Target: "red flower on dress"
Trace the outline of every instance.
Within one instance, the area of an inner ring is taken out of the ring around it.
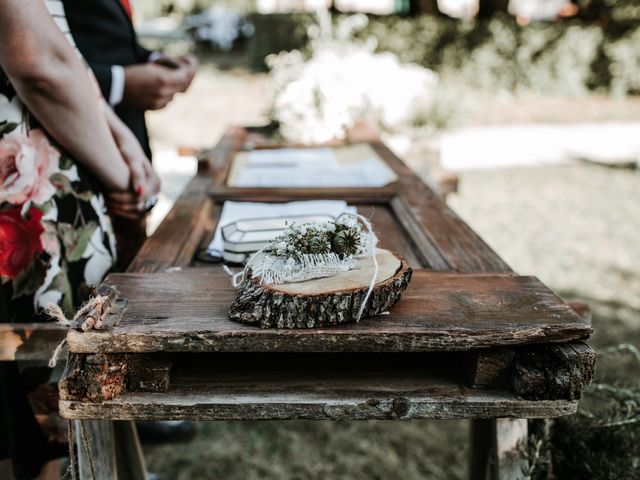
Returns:
[[[29,211],[26,219],[22,216],[19,208],[4,209],[0,211],[0,276],[6,278],[13,279],[30,265],[38,254],[43,251],[41,236],[44,231],[41,221],[44,212],[32,207]]]

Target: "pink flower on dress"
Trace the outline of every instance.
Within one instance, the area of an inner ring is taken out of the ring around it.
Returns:
[[[33,129],[27,135],[13,131],[0,139],[0,204],[6,202],[16,205],[20,205],[30,200],[37,204],[43,204],[53,196],[56,190],[48,178],[59,169],[59,151],[51,145],[47,137],[41,129]]]

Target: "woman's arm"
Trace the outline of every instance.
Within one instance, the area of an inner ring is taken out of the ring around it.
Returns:
[[[145,197],[153,196],[159,194],[160,184],[160,179],[152,168],[150,160],[148,159],[135,135],[131,131],[105,102],[103,106],[106,120],[121,155],[128,166],[131,174],[131,182],[134,192],[140,196]]]
[[[130,189],[130,174],[129,169],[118,150],[99,104],[96,91],[91,83],[86,67],[53,21],[41,0],[2,0],[0,7],[0,64],[22,100],[51,136],[95,176],[107,189],[123,191]]]
[[[139,142],[128,127],[121,121],[106,103],[103,106],[106,119],[114,139],[123,158],[129,167],[131,174],[131,183],[133,188],[132,192],[115,192],[107,193],[106,197],[107,205],[111,214],[132,219],[142,219],[148,212],[143,198],[150,198],[155,196],[159,193],[160,185],[160,180],[143,150]]]

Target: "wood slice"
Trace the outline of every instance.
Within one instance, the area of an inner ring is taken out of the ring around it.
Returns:
[[[235,321],[267,328],[314,328],[355,321],[362,303],[367,292],[370,280],[374,272],[374,265],[371,257],[365,257],[359,261],[356,269],[330,277],[299,282],[276,285],[260,284],[260,279],[247,277],[241,286],[229,312],[229,318]],[[404,259],[387,250],[379,249],[376,255],[379,266],[379,270],[374,287],[363,313],[362,318],[372,317],[389,310],[400,298],[410,280],[412,270]]]

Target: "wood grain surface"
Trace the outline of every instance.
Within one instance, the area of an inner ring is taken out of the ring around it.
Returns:
[[[533,418],[556,417],[575,413],[578,402],[561,400],[523,400],[506,391],[478,390],[466,389],[444,379],[431,379],[424,376],[396,378],[387,375],[362,378],[345,378],[340,381],[329,379],[320,383],[313,377],[288,378],[266,382],[255,378],[241,385],[220,381],[213,381],[195,388],[176,387],[161,393],[129,392],[111,400],[98,403],[61,400],[59,409],[65,418],[97,418],[106,417],[116,420],[181,420],[274,420],[297,419],[333,420],[392,419],[440,419],[504,417]]]
[[[498,417],[547,418],[570,414],[576,411],[578,396],[593,374],[595,356],[591,347],[578,341],[589,337],[592,328],[536,278],[516,276],[507,264],[389,149],[376,139],[371,145],[398,175],[399,181],[377,192],[337,190],[329,192],[223,188],[234,153],[249,143],[260,148],[261,134],[235,127],[203,158],[199,172],[162,224],[146,244],[126,274],[110,275],[108,282],[118,285],[129,306],[113,331],[70,332],[68,338],[72,362],[61,404],[62,415],[70,418],[155,419],[248,419],[493,418]],[[210,239],[225,199],[275,201],[325,197],[348,199],[372,220],[383,247],[399,253],[414,269],[414,277],[402,300],[387,314],[355,324],[312,330],[265,330],[232,322],[226,316],[236,292],[219,266],[199,262],[193,255]],[[288,365],[327,367],[325,363],[299,355],[320,355],[322,351],[340,365],[339,370],[283,374],[287,369],[274,370],[267,366],[275,357]],[[441,359],[414,359],[409,363],[419,368],[398,367],[390,357],[395,355],[456,355]],[[353,363],[344,360],[344,352],[372,357]],[[243,361],[219,359],[214,355],[240,355]],[[183,272],[148,274],[138,272],[162,272],[183,268]],[[193,355],[193,362],[181,363],[184,355]],[[445,370],[431,369],[432,364],[441,364]],[[245,370],[229,369],[228,364]]]
[[[359,259],[355,268],[329,277],[282,284],[263,284],[259,278],[246,277],[240,286],[236,296],[230,307],[228,315],[230,319],[238,322],[263,328],[318,328],[353,322],[386,313],[398,302],[406,289],[410,280],[412,271],[405,260],[384,249],[377,249],[376,256],[378,270],[376,274],[372,255]],[[375,275],[375,284],[369,287]],[[366,297],[366,305],[362,305]]]
[[[193,268],[182,272],[147,275],[130,273],[109,275],[107,282],[116,286],[129,302],[119,325],[109,332],[69,332],[69,351],[81,353],[106,352],[253,351],[404,351],[465,350],[482,347],[570,341],[588,337],[592,328],[566,304],[534,277],[521,277],[510,275],[460,274],[414,271],[413,278],[401,301],[392,309],[391,314],[364,320],[357,324],[308,331],[300,330],[265,330],[232,322],[228,318],[229,307],[236,295],[227,275]]]

